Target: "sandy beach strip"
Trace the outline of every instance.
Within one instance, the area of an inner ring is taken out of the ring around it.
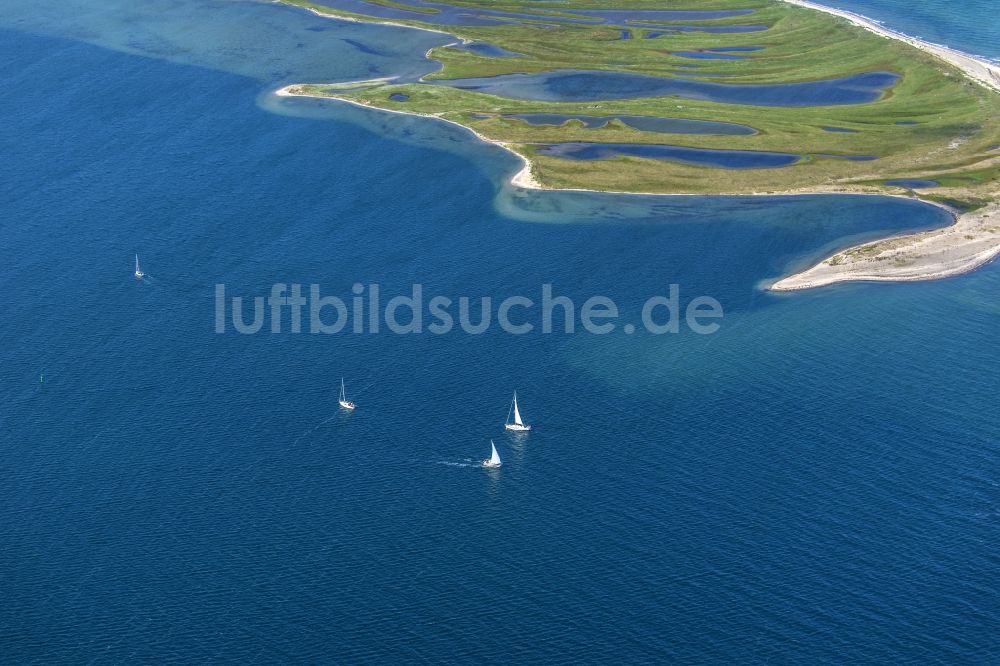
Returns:
[[[417,26],[406,23],[397,22],[387,19],[383,19],[375,17],[354,16],[345,14],[337,14],[325,12],[313,7],[304,7],[297,4],[287,3],[282,0],[271,0],[277,4],[284,4],[297,9],[303,9],[319,17],[324,18],[349,22],[353,23],[374,24],[405,28],[446,35],[453,37],[457,37],[452,32],[426,27]],[[330,11],[336,11],[336,8],[331,7]],[[464,42],[469,41],[459,37]]]
[[[843,18],[880,36],[901,41],[933,55],[957,67],[970,78],[1000,92],[1000,65],[945,46],[930,43],[888,28],[865,16],[845,10],[837,9],[805,0],[784,0],[785,2]]]
[[[814,288],[847,281],[921,281],[955,276],[975,269],[1000,256],[1000,203],[994,203],[976,211],[959,215],[955,223],[942,229],[887,238],[855,246],[839,252],[808,269],[777,281],[768,288],[773,291],[790,291]]]
[[[522,167],[510,180],[511,184],[517,187],[529,189],[546,189],[533,177],[530,161],[523,155],[517,151],[508,143],[491,139],[483,135],[472,128],[459,122],[438,115],[402,110],[389,109],[376,106],[360,101],[337,96],[317,94],[301,91],[302,84],[292,84],[273,91],[274,95],[281,97],[302,97],[337,101],[372,110],[403,115],[407,115],[433,119],[454,125],[470,133],[483,142],[500,147],[517,157],[522,163]],[[355,84],[378,83],[383,79],[372,79],[370,80],[354,82]]]

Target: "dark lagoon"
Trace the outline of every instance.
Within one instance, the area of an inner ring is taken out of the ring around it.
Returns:
[[[574,70],[526,74],[509,74],[491,77],[435,80],[435,84],[515,98],[558,102],[569,101],[573,102],[672,96],[736,104],[749,104],[767,106],[806,106],[860,104],[875,101],[899,78],[896,74],[885,72],[871,72],[832,80],[786,84],[740,85],[673,79],[621,72]]]
[[[676,56],[689,58],[704,59],[729,60],[742,60],[746,59],[746,56],[728,54],[720,52],[700,51],[675,51],[671,53]]]
[[[480,55],[488,57],[500,57],[504,58],[515,57],[523,57],[523,54],[510,51],[495,45],[483,42],[470,42],[468,43],[453,44],[448,47],[452,49],[471,52]]]
[[[751,135],[757,133],[753,128],[738,124],[686,119],[648,116],[595,116],[564,114],[529,113],[525,114],[508,114],[503,117],[520,119],[532,125],[562,125],[571,120],[581,121],[587,129],[594,129],[603,127],[613,120],[617,120],[630,127],[642,131],[683,134]]]
[[[933,180],[911,179],[897,179],[895,180],[888,180],[884,182],[888,185],[910,189],[917,189],[935,187],[941,184],[937,181]]]
[[[603,160],[621,157],[640,157],[650,159],[667,160],[702,166],[730,169],[771,168],[783,167],[793,164],[801,159],[799,155],[770,152],[727,150],[714,150],[655,144],[564,143],[541,146],[537,149],[538,154],[576,160]]]

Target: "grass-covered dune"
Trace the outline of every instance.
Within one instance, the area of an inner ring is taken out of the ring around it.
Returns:
[[[913,46],[879,36],[837,17],[773,0],[623,0],[615,3],[572,0],[561,2],[503,2],[452,0],[449,5],[538,15],[530,20],[487,26],[437,25],[433,8],[393,22],[445,31],[465,40],[483,41],[524,56],[515,58],[489,57],[441,46],[429,54],[444,67],[421,83],[377,85],[351,91],[304,84],[293,92],[342,98],[381,108],[436,116],[464,124],[488,139],[503,143],[530,160],[532,176],[542,186],[640,192],[689,193],[732,193],[810,191],[906,191],[883,184],[891,179],[932,179],[941,186],[924,191],[929,196],[975,205],[1000,194],[1000,94],[966,78],[958,69]],[[554,71],[562,69],[620,71],[672,78],[680,76],[731,85],[787,83],[833,79],[865,72],[894,72],[901,77],[878,101],[857,105],[790,107],[727,104],[674,97],[559,103],[511,99],[434,84],[443,79]],[[563,142],[662,144],[700,148],[787,152],[804,156],[796,165],[767,169],[720,169],[631,156],[583,162],[537,154],[537,145]],[[725,33],[694,30],[647,39],[646,34],[663,30],[630,21],[631,39],[622,39],[620,26],[559,23],[551,17],[571,16],[574,9],[753,9],[751,14],[679,23],[687,26],[766,25],[764,31]],[[596,116],[643,115],[731,122],[752,126],[758,133],[746,136],[646,133],[616,122],[595,130],[573,120],[561,126],[538,126],[502,116],[513,113],[553,113]],[[738,60],[680,58],[673,52],[748,46],[764,47]],[[336,0],[326,4],[286,0],[326,14],[365,18],[336,8]],[[878,156],[874,161],[837,160],[834,156]],[[407,2],[372,0],[387,7],[407,6]],[[393,93],[405,93],[406,101],[390,100]],[[829,132],[829,126],[854,132]]]

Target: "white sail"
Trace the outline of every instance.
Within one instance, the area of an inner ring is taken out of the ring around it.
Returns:
[[[517,402],[516,391],[515,391],[513,399],[513,423],[519,426],[523,424],[519,411]]]
[[[502,463],[498,453],[493,440],[491,441],[492,454],[489,463],[490,466],[498,466]]]
[[[141,272],[139,260],[137,253],[135,256],[135,270],[136,274],[141,274]]]
[[[505,430],[521,433],[525,433],[531,430],[531,426],[523,422],[517,401],[517,395],[515,390],[505,421]],[[513,418],[511,421],[511,415]]]
[[[346,393],[345,384],[342,376],[340,391],[338,398],[339,403],[342,408],[349,411],[353,411],[355,408],[355,404],[346,398]]]

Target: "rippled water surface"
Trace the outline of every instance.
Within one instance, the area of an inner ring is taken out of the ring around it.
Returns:
[[[996,410],[1000,273],[997,264],[953,280],[921,284],[855,285],[777,297],[760,284],[861,239],[949,223],[943,211],[902,199],[853,197],[644,197],[519,191],[500,184],[521,165],[459,127],[320,101],[270,96],[267,91],[287,82],[359,80],[427,67],[421,55],[447,36],[329,21],[270,3],[159,1],[9,1],[0,6],[0,119],[0,284],[8,305],[0,327],[0,650],[4,663],[830,663],[996,663],[1000,411]],[[350,295],[351,284],[378,282],[385,299],[421,283],[426,295],[541,298],[542,283],[580,303],[596,293],[616,299],[624,321],[636,321],[645,299],[679,284],[681,301],[710,294],[726,311],[717,334],[578,334],[320,335],[215,333],[215,284],[240,297],[267,296],[274,282],[320,284],[324,294]],[[515,387],[534,432],[518,439],[500,426]],[[505,464],[492,474],[476,466],[493,438]],[[346,416],[335,407],[340,376],[360,408]],[[147,280],[131,277],[134,252],[141,253]]]
[[[997,3],[993,0],[964,0],[960,3],[949,0],[818,0],[820,4],[853,11],[881,21],[893,29],[937,43],[944,44],[967,52],[1000,60],[1000,20],[997,16]]]

